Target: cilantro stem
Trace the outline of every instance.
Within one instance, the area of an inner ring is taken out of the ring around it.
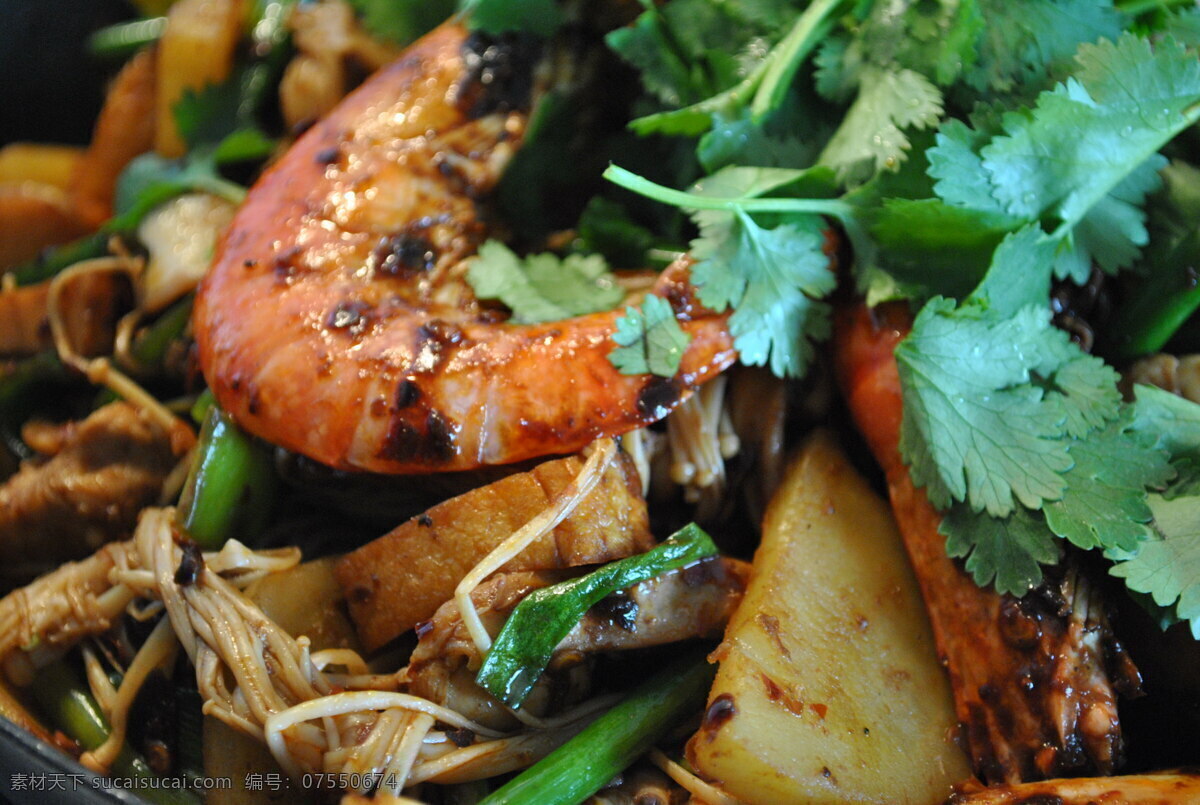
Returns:
[[[673,133],[701,134],[711,128],[712,118],[718,114],[736,116],[736,110],[749,102],[753,117],[760,120],[779,106],[796,72],[815,46],[823,40],[833,26],[835,14],[848,0],[817,0],[801,14],[787,34],[749,74],[734,86],[692,105],[639,118],[630,123],[631,128],[640,134],[647,134],[660,129],[671,131],[672,124],[683,128]]]
[[[779,42],[752,76],[759,80],[751,106],[751,113],[755,119],[761,119],[779,106],[790,85],[796,72],[814,47],[826,37],[833,25],[835,14],[846,0],[816,0],[802,13],[784,39]]]
[[[700,195],[665,187],[616,165],[611,165],[603,172],[603,177],[626,189],[665,204],[688,210],[718,210],[734,212],[757,213],[771,212],[780,213],[804,213],[828,215],[842,221],[853,217],[854,209],[849,203],[833,199],[764,198],[740,197],[716,197]]]

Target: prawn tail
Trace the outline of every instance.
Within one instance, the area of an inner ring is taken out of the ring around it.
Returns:
[[[890,500],[931,619],[939,655],[950,676],[963,745],[978,776],[987,783],[1014,783],[1093,771],[1110,775],[1122,759],[1121,729],[1116,707],[1117,690],[1135,692],[1141,680],[1130,661],[1113,668],[1105,657],[1126,656],[1112,632],[1098,583],[1073,554],[1048,574],[1044,584],[1019,599],[977,586],[961,565],[947,555],[939,528],[942,518],[921,489],[915,487],[898,449],[903,399],[893,350],[912,328],[907,305],[884,304],[872,310],[858,303],[843,306],[835,316],[834,356],[839,382],[852,416],[886,475]]]

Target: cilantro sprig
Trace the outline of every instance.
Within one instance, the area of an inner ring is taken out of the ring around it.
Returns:
[[[550,253],[541,253],[522,258],[498,241],[490,240],[483,244],[469,266],[467,278],[478,298],[499,300],[511,309],[513,323],[538,323],[558,320],[614,308],[626,295],[600,255],[583,256],[575,254],[562,258]]]
[[[692,241],[692,282],[698,287],[700,301],[718,313],[733,308],[729,327],[743,364],[768,365],[779,376],[802,376],[813,356],[812,342],[824,338],[829,332],[828,308],[821,300],[831,293],[837,282],[823,249],[825,224],[822,214],[840,218],[853,228],[856,224],[852,208],[837,199],[778,197],[764,195],[806,185],[806,180],[824,181],[825,174],[778,169],[726,168],[684,193],[660,186],[612,165],[604,175],[625,188],[690,211],[699,229],[699,237]]]

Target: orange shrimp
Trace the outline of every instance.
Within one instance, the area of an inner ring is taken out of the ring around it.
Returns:
[[[488,233],[476,205],[493,189],[522,140],[528,118],[532,56],[511,43],[482,48],[453,21],[432,32],[344,100],[327,118],[310,129],[251,189],[198,293],[193,322],[202,370],[217,399],[248,431],[333,467],[391,473],[456,470],[578,450],[596,437],[617,435],[660,418],[736,358],[724,317],[702,308],[694,298],[685,260],[665,271],[652,291],[668,300],[691,341],[674,378],[621,375],[608,361],[618,310],[544,324],[513,325],[477,301],[465,279],[465,262]]]

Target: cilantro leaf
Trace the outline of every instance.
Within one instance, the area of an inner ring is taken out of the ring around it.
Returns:
[[[184,160],[170,160],[153,153],[144,154],[132,160],[118,178],[114,201],[114,216],[103,227],[110,232],[127,232],[135,230],[147,213],[164,202],[188,192],[199,191],[219,196],[235,204],[241,204],[247,191],[241,186],[225,179],[219,174],[213,149],[199,149],[191,152]]]
[[[926,487],[932,503],[944,509],[954,500],[968,500],[974,510],[986,509],[992,516],[1007,516],[1014,508],[1013,496],[1031,508],[1061,497],[1066,485],[1062,475],[1072,464],[1062,436],[1062,407],[1031,382],[1034,370],[1048,376],[1060,366],[1067,343],[1065,334],[1056,340],[1048,310],[1029,306],[1011,318],[988,319],[975,305],[958,311],[951,300],[934,299],[921,310],[910,334],[896,349],[904,406],[900,447],[910,462],[914,483]]]
[[[1163,538],[1145,541],[1134,556],[1116,564],[1110,571],[1112,575],[1123,578],[1130,590],[1151,595],[1155,603],[1164,607],[1173,607],[1178,618],[1191,621],[1192,635],[1200,640],[1200,497],[1181,497],[1169,500],[1160,495],[1150,495],[1149,502],[1155,525]]]
[[[242,105],[242,94],[241,83],[235,77],[222,82],[207,85],[199,89],[186,89],[171,111],[179,132],[189,149],[206,144],[215,144],[247,123]]]
[[[644,300],[640,308],[627,307],[624,316],[618,318],[613,339],[619,346],[610,352],[609,361],[621,372],[628,375],[649,373],[670,378],[677,372],[684,352],[691,338],[682,330],[669,303],[660,297],[649,295]]]
[[[462,6],[469,15],[468,24],[474,30],[481,30],[490,34],[498,34],[510,31],[521,31],[544,37],[552,36],[564,19],[562,9],[552,0],[464,0]]]
[[[560,320],[589,313],[612,309],[624,298],[624,292],[599,255],[570,255],[561,259],[549,253],[531,255],[522,259],[499,241],[489,240],[483,244],[469,266],[467,278],[479,299],[498,299],[513,311],[512,322],[517,323],[534,323]]]
[[[1080,68],[1072,78],[1040,97],[1037,106],[1030,115],[1009,115],[1005,120],[1006,134],[981,149],[984,167],[990,176],[994,194],[1010,213],[1032,219],[1050,213],[1067,228],[1079,222],[1100,200],[1122,184],[1128,175],[1154,156],[1165,143],[1200,117],[1200,60],[1173,40],[1164,40],[1152,48],[1149,42],[1127,34],[1114,43],[1082,46],[1077,57]],[[1145,181],[1137,184],[1144,194]]]
[[[817,215],[792,215],[773,227],[763,226],[745,211],[699,210],[693,214],[701,235],[692,242],[692,254],[696,261],[691,273],[702,303],[718,312],[733,308],[729,326],[742,362],[748,365],[769,365],[777,376],[801,376],[813,357],[810,340],[824,338],[829,332],[828,306],[818,301],[833,290],[837,280],[829,269],[829,258],[822,252],[824,221]],[[795,179],[797,172],[765,169],[731,168],[720,172],[696,187],[697,194],[750,199]]]
[[[1071,60],[1080,44],[1104,39],[1115,40],[1121,32],[1121,17],[1108,0],[1029,0],[1017,3],[1006,0],[976,0],[983,23],[975,49],[978,55],[965,70],[965,82],[975,90],[1008,93],[1032,83],[1036,87],[1048,79],[1053,80],[1069,68]]]
[[[1083,549],[1099,548],[1127,552],[1136,551],[1140,542],[1152,536],[1150,526],[1151,512],[1146,501],[1146,486],[1163,488],[1175,473],[1164,452],[1153,448],[1153,440],[1128,431],[1129,417],[1124,417],[1082,439],[1071,442],[1069,449],[1074,466],[1065,473],[1067,491],[1061,500],[1046,503],[1044,507],[1046,522],[1051,530]]]
[[[1131,426],[1133,430],[1153,435],[1157,440],[1156,445],[1166,451],[1174,458],[1188,457],[1200,460],[1200,405],[1191,401],[1154,386],[1140,384],[1135,386],[1136,398],[1133,405],[1134,419]]]
[[[946,511],[938,530],[946,539],[946,549],[948,556],[965,559],[965,567],[979,586],[994,585],[999,593],[1021,596],[1040,583],[1042,578],[1041,564],[1055,564],[1061,557],[1061,547],[1038,514],[1020,506],[1009,516],[1003,519],[973,512],[965,504],[956,504]]]
[[[848,111],[839,128],[822,152],[818,162],[836,168],[842,176],[863,176],[863,162],[868,165],[867,175],[885,169],[895,169],[912,145],[902,129],[913,127],[921,129],[935,125],[943,112],[941,92],[921,74],[907,69],[885,70],[872,67],[863,70],[858,97]]]
[[[418,2],[397,2],[393,0],[349,0],[349,4],[359,15],[366,30],[373,35],[400,45],[408,44],[443,21],[455,11],[456,0],[422,0]]]

